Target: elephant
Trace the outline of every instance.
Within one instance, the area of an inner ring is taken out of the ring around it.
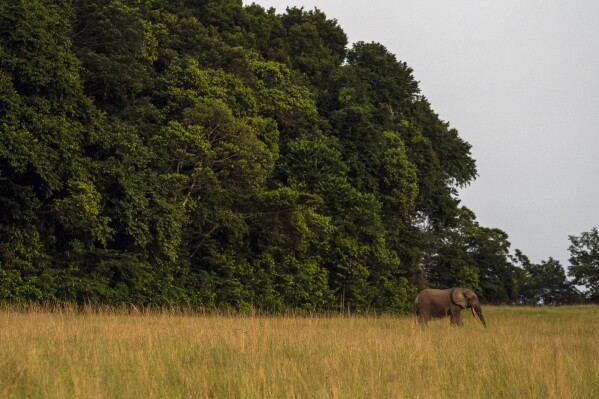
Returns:
[[[415,310],[416,316],[419,322],[425,325],[430,320],[450,316],[450,325],[463,326],[463,321],[461,317],[461,310],[467,308],[471,308],[474,318],[478,318],[485,328],[487,327],[485,320],[483,316],[479,300],[477,296],[471,289],[455,287],[454,288],[441,290],[439,289],[423,289],[417,296],[415,302]]]

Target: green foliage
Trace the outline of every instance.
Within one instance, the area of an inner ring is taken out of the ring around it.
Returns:
[[[145,22],[138,2],[123,0],[111,0],[104,2],[88,0],[74,0],[73,5],[76,16],[71,27],[74,40],[74,50],[83,66],[82,76],[86,86],[86,92],[100,104],[109,107],[122,107],[139,95],[150,80],[151,63],[155,58],[156,39],[152,31],[153,26],[149,22]]]
[[[570,304],[580,302],[581,298],[580,292],[576,288],[574,284],[566,279],[566,274],[560,262],[550,257],[547,261],[542,261],[541,264],[534,264],[524,255],[520,251],[516,251],[516,258],[521,265],[525,274],[520,287],[520,295],[519,302],[523,304],[530,305],[544,304],[545,305]]]
[[[469,146],[448,123],[441,120],[421,93],[409,67],[379,43],[358,42],[348,49],[346,35],[336,21],[317,9],[288,8],[282,15],[254,4],[245,7],[240,0],[192,0],[171,2],[120,0],[36,0],[0,3],[0,300],[18,303],[60,301],[101,304],[143,304],[284,311],[290,309],[410,312],[417,287],[462,285],[474,288],[487,302],[513,302],[532,277],[519,272],[508,260],[509,243],[504,232],[479,226],[473,213],[460,207],[457,191],[477,176]],[[582,253],[577,249],[575,274],[581,283],[589,282]]]
[[[569,269],[569,275],[573,277],[573,283],[585,286],[588,290],[587,294],[589,299],[595,303],[599,303],[599,233],[596,227],[587,232],[583,232],[580,236],[569,236],[571,244],[569,248],[571,265]]]

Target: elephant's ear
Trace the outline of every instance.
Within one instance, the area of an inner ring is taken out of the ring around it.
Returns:
[[[468,302],[464,294],[464,293],[463,289],[459,288],[454,288],[451,292],[451,301],[455,304],[459,306],[464,309],[468,307]]]

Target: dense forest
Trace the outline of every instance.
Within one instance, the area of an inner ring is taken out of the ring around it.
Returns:
[[[320,11],[291,8],[282,13],[234,0],[102,0],[0,0],[0,301],[16,303],[54,303],[129,304],[284,311],[289,309],[411,312],[414,295],[421,287],[471,286],[485,303],[572,303],[584,298],[574,284],[587,285],[590,298],[599,301],[596,229],[572,239],[573,260],[581,259],[575,281],[569,281],[561,264],[552,258],[536,265],[518,250],[513,256],[506,232],[479,225],[473,212],[461,205],[457,192],[478,176],[470,145],[434,112],[408,67],[380,44],[359,42],[349,46],[343,27]]]

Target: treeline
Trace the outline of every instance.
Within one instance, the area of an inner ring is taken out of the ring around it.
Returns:
[[[357,311],[410,311],[417,288],[467,286],[475,289],[486,303],[551,302],[537,296],[536,269],[551,269],[565,286],[560,303],[578,300],[577,292],[555,260],[533,266],[522,253],[512,259],[506,233],[478,225],[474,213],[460,205],[457,190],[477,177],[469,144],[433,111],[407,66],[377,42],[349,45],[341,26],[320,11],[292,8],[281,14],[236,0],[133,1],[129,0],[31,0],[0,3],[0,302],[62,302],[232,308],[331,310],[342,306]]]

